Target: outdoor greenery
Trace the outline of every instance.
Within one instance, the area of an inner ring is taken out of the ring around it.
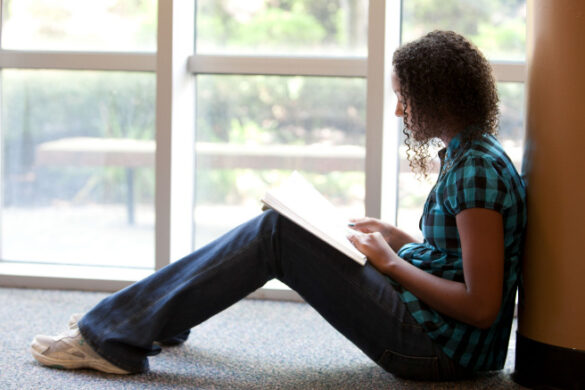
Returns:
[[[204,52],[257,52],[292,54],[299,53],[312,53],[320,55],[329,55],[339,52],[346,54],[350,52],[359,52],[365,54],[367,28],[367,0],[255,0],[243,2],[228,0],[198,0],[197,37],[198,49]]]
[[[47,204],[54,201],[123,202],[126,195],[126,172],[120,167],[91,168],[87,167],[37,167],[34,161],[35,148],[41,143],[62,138],[82,136],[154,140],[155,76],[146,73],[32,70],[3,69],[2,74],[2,118],[3,200],[5,206],[21,203]],[[204,142],[274,144],[365,145],[366,84],[365,79],[261,76],[203,76],[197,76],[197,140]],[[367,0],[200,0],[197,9],[197,50],[203,53],[216,53],[334,55],[367,55]],[[469,37],[492,58],[518,60],[524,59],[524,0],[403,0],[403,38],[409,40],[435,28],[453,29]],[[235,184],[239,171],[211,171],[203,168],[198,171],[198,202],[238,202],[243,198]],[[156,29],[155,1],[108,0],[108,13],[129,18],[136,13],[137,50],[148,47]],[[501,85],[502,108],[501,137],[520,140],[523,134],[522,115],[522,87]],[[67,11],[47,1],[28,0],[30,13],[50,18],[38,34],[49,34],[52,42],[56,42],[67,33],[58,30],[59,20],[68,20]],[[313,177],[332,197],[340,197],[353,184],[363,185],[363,172]],[[153,169],[138,169],[135,196],[138,201],[152,201],[154,185]],[[4,4],[9,18],[13,0]],[[264,172],[258,172],[260,180],[265,181]],[[77,40],[73,49],[80,50]]]
[[[111,138],[154,139],[154,128],[155,78],[153,74],[142,73],[42,70],[2,70],[2,133],[3,139],[4,205],[23,203],[30,206],[31,202],[41,205],[56,199],[63,200],[118,202],[125,196],[126,187],[121,185],[125,180],[125,171],[118,167],[106,167],[100,168],[76,167],[40,166],[35,165],[35,151],[38,145],[48,141],[71,137],[106,137]],[[138,179],[138,196],[152,198],[152,179]],[[137,175],[142,176],[149,173],[139,171]]]
[[[490,59],[509,60],[523,60],[525,43],[525,8],[526,0],[404,0],[403,4],[403,40],[408,41],[434,29],[446,29],[455,31],[462,34],[472,40]]]

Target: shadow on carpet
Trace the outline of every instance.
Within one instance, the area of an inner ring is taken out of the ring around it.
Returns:
[[[88,310],[108,294],[68,291],[14,289],[0,288],[0,330],[2,337],[0,344],[0,389],[281,389],[523,389],[511,380],[513,353],[512,348],[504,371],[484,374],[470,381],[434,383],[401,380],[384,371],[336,331],[308,305],[299,303],[252,300],[244,300],[193,329],[191,336],[183,346],[167,348],[158,356],[150,358],[150,373],[126,376],[109,375],[89,370],[67,371],[47,368],[40,365],[30,355],[29,344],[36,333],[55,334],[64,330],[70,314]]]

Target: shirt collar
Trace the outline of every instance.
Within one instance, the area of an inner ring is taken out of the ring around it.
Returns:
[[[439,151],[439,156],[441,160],[446,161],[452,161],[456,156],[460,148],[461,144],[461,140],[462,136],[460,132],[452,138],[447,146]]]

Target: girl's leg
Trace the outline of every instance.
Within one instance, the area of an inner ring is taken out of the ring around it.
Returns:
[[[280,261],[282,274],[279,278],[290,287],[297,292],[331,324],[373,360],[386,370],[400,377],[422,380],[451,380],[469,376],[470,372],[454,363],[426,334],[424,330],[414,319],[387,277],[368,264],[361,266],[328,245],[323,245],[320,239],[286,219],[281,217],[280,228]]]
[[[166,339],[162,340],[154,340],[156,341],[163,346],[176,346],[184,343],[188,338],[190,334],[190,330],[186,330],[176,335]]]
[[[431,341],[411,317],[387,278],[369,265],[361,266],[285,218],[271,210],[233,230],[219,239],[179,261],[171,264],[145,279],[105,299],[83,317],[79,324],[82,335],[98,353],[116,365],[131,372],[140,372],[148,368],[147,356],[161,351],[152,341],[167,339],[191,328],[243,298],[275,276],[296,291],[329,322],[370,357],[386,369],[399,375],[427,379],[446,379],[458,375],[457,369]]]
[[[79,321],[79,328],[85,340],[102,356],[115,365],[131,372],[145,371],[149,366],[146,357],[160,353],[160,347],[153,344],[155,340],[166,340],[184,332],[250,294],[276,275],[274,268],[278,250],[277,228],[278,214],[267,212],[241,225],[209,244],[182,259],[167,266],[148,277],[104,299]]]

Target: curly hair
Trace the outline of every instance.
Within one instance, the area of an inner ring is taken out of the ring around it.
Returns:
[[[442,135],[462,132],[461,142],[464,147],[485,134],[495,134],[497,130],[499,112],[497,91],[491,66],[478,48],[462,36],[454,32],[435,30],[416,40],[402,46],[395,51],[393,58],[394,72],[399,82],[401,99],[404,106],[403,131],[406,136],[407,153],[410,167],[415,172],[427,176],[430,158],[429,145]]]

